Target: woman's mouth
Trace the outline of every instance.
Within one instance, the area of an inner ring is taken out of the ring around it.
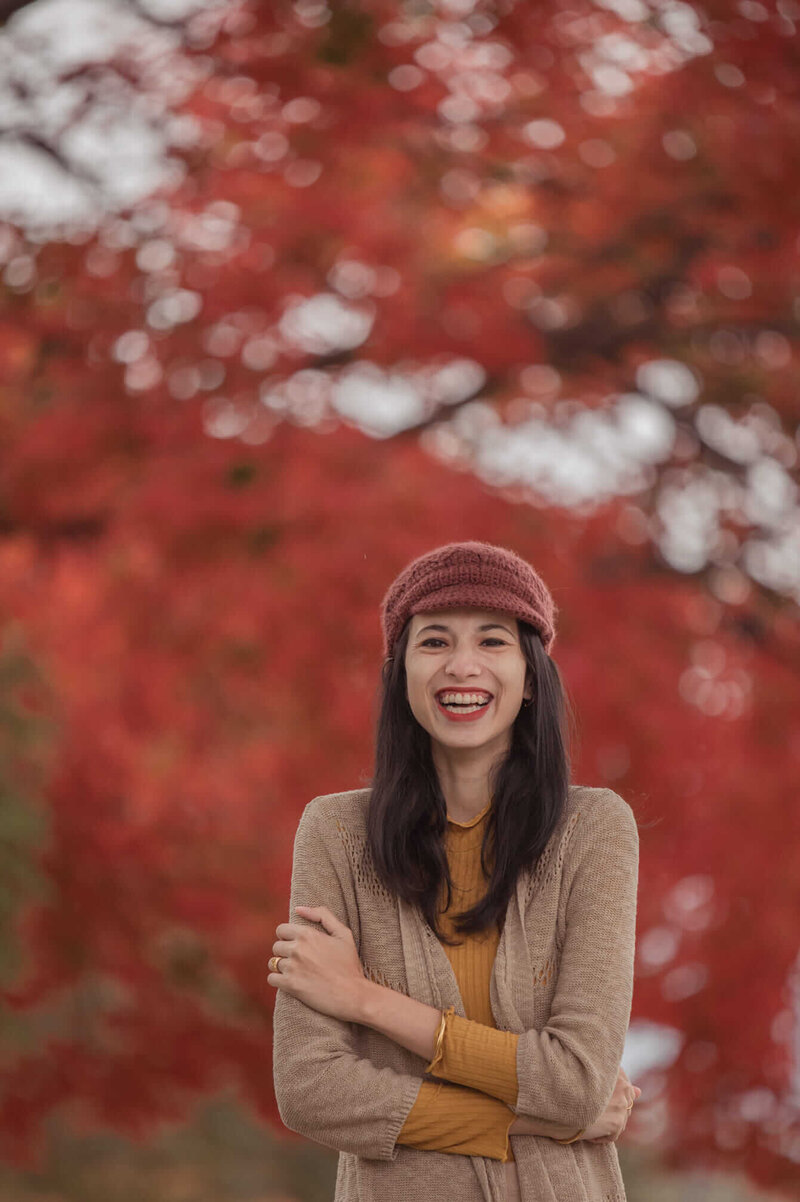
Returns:
[[[442,690],[436,694],[437,708],[451,720],[460,721],[470,721],[479,718],[488,708],[493,698],[492,694],[482,690]]]

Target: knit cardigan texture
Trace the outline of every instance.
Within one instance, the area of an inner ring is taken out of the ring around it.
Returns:
[[[490,980],[490,1004],[497,1029],[517,1033],[517,1113],[580,1129],[599,1118],[613,1092],[629,1020],[632,995],[639,837],[631,808],[613,790],[571,786],[565,812],[534,870],[520,872],[506,911]],[[334,1202],[505,1202],[507,1165],[485,1155],[457,1155],[404,1145],[397,1139],[419,1095],[428,1062],[371,1028],[322,1015],[280,988],[276,993],[273,1023],[273,1079],[280,1117],[288,1128],[339,1152]],[[365,821],[369,789],[316,797],[304,809],[295,837],[289,921],[317,926],[296,913],[297,904],[325,905],[352,930],[364,971],[370,978],[433,1006],[467,1017],[457,980],[444,949],[417,909],[388,891],[376,875],[366,839]],[[565,1146],[540,1136],[510,1136],[523,1202],[625,1202],[615,1144],[580,1141]]]

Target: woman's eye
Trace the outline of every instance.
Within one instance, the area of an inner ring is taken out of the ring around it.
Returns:
[[[445,640],[431,636],[421,642],[419,646],[426,647],[434,644],[441,645],[445,645]],[[500,646],[507,646],[506,641],[499,638],[486,636],[482,641],[483,644],[494,644]]]

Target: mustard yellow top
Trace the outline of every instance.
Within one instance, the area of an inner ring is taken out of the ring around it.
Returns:
[[[450,917],[471,907],[483,897],[488,882],[481,869],[480,853],[486,822],[492,802],[466,824],[448,818],[445,843],[453,885],[452,905],[445,911],[443,888],[438,920],[445,933],[462,941],[459,947],[443,946],[452,967],[463,999],[466,1018],[449,1009],[439,1054],[424,1071],[447,1079],[440,1083],[424,1081],[396,1141],[427,1150],[485,1156],[503,1161],[514,1159],[508,1132],[516,1116],[509,1106],[516,1104],[518,1089],[516,1065],[518,1034],[496,1028],[490,1002],[489,984],[500,935],[500,927],[475,934],[458,935]],[[452,1084],[453,1078],[462,1080],[465,1084]]]

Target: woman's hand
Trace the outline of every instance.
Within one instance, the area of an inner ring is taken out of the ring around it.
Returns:
[[[627,1108],[642,1092],[640,1088],[632,1085],[620,1065],[617,1081],[609,1103],[597,1122],[583,1132],[580,1139],[592,1142],[611,1142],[617,1139],[624,1129],[630,1112]],[[574,1128],[562,1127],[558,1124],[548,1120],[541,1120],[518,1115],[508,1130],[511,1135],[534,1135],[560,1140],[567,1140],[576,1133]]]
[[[641,1089],[630,1082],[624,1069],[620,1066],[613,1093],[603,1113],[593,1125],[585,1130],[581,1139],[601,1143],[616,1141],[624,1130],[630,1115],[630,1106],[641,1094]]]
[[[316,1011],[347,1021],[357,1021],[366,977],[362,968],[351,930],[323,906],[297,906],[295,911],[303,917],[321,924],[323,931],[291,923],[280,923],[276,929],[277,938],[272,947],[273,954],[280,957],[279,971],[268,973],[268,983],[288,992]]]

